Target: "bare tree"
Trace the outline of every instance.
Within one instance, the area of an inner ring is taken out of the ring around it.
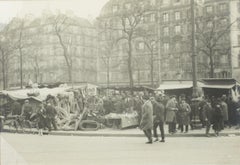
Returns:
[[[99,20],[99,30],[100,30],[98,35],[99,37],[99,56],[103,63],[106,68],[107,74],[107,88],[109,88],[110,82],[110,71],[115,68],[122,64],[119,60],[117,64],[111,62],[112,59],[117,58],[117,55],[115,51],[116,51],[118,43],[117,42],[117,38],[115,34],[115,32],[118,32],[118,30],[113,28],[114,27],[108,27],[107,23],[102,20]],[[100,25],[104,24],[104,27]]]
[[[9,35],[9,28],[7,25],[2,32],[0,34],[0,59],[2,76],[3,84],[3,89],[6,89],[8,86],[8,72],[10,69],[10,63],[9,65],[10,60],[14,57],[12,53],[13,53],[14,47],[12,41],[11,35]]]
[[[157,38],[150,35],[146,33],[144,34],[147,34],[143,36],[143,41],[149,53],[149,60],[150,72],[151,86],[154,87],[154,62],[156,61],[157,49],[158,42],[160,42],[160,39]]]
[[[71,18],[66,15],[62,14],[57,14],[54,18],[53,23],[54,31],[57,37],[58,37],[59,43],[63,51],[63,56],[65,60],[67,66],[68,74],[68,81],[72,83],[73,78],[72,80],[73,62],[73,58],[71,52],[72,39],[70,35],[70,37],[66,37],[66,35],[63,35],[67,33],[71,24]]]
[[[133,63],[133,44],[135,39],[139,37],[139,35],[138,31],[139,31],[141,27],[139,26],[141,25],[144,18],[144,15],[147,13],[148,9],[148,4],[146,1],[140,0],[132,0],[130,1],[131,5],[127,8],[120,11],[117,15],[121,23],[121,27],[120,28],[122,31],[123,35],[119,40],[119,41],[124,39],[127,44],[127,56],[128,56],[127,60],[127,64],[129,80],[129,85],[132,91],[134,83],[133,76],[132,61]]]
[[[229,56],[231,50],[228,37],[230,32],[230,30],[231,26],[237,21],[235,21],[231,23],[225,18],[218,18],[212,17],[204,18],[202,17],[197,20],[196,25],[197,23],[196,34],[197,44],[196,51],[200,54],[207,58],[209,63],[200,63],[200,65],[204,65],[204,67],[208,68],[210,71],[209,77],[214,79],[215,69],[218,64],[217,60],[218,61],[220,57],[224,55]],[[228,65],[231,65],[230,61]]]

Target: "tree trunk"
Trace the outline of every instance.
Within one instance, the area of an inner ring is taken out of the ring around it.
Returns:
[[[63,55],[65,59],[67,65],[68,73],[68,80],[71,84],[73,83],[72,80],[72,63],[69,61],[71,60],[66,47],[63,42],[61,34],[59,34],[56,30],[56,34],[59,40],[61,46],[63,50]]]
[[[151,69],[150,72],[151,76],[150,74],[151,78],[151,87],[154,87],[154,65],[153,56],[153,52],[151,52],[151,62],[150,60],[151,66],[150,65]]]
[[[2,72],[3,86],[4,91],[6,88],[6,82],[5,71],[5,67],[4,56],[3,58],[2,61],[3,59],[2,64]]]
[[[210,63],[210,76],[209,74],[210,77],[208,78],[214,78],[214,64],[212,51],[210,51],[210,57],[209,55]]]
[[[128,44],[129,48],[128,55],[128,67],[129,81],[130,89],[132,95],[133,93],[133,84],[134,86],[133,82],[132,67],[132,39],[133,38],[129,37]]]
[[[109,61],[109,57],[107,60],[107,90],[109,88],[110,80],[109,74],[110,70],[110,66],[108,65],[110,65]]]

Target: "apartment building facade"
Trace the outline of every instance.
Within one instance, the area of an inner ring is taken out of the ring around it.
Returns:
[[[74,82],[96,82],[97,73],[96,66],[97,61],[96,30],[90,22],[84,19],[73,16],[61,15],[47,15],[45,14],[38,18],[24,18],[26,19],[14,18],[9,24],[9,32],[12,36],[12,40],[15,45],[21,45],[22,53],[22,76],[24,85],[26,85],[30,82],[37,83],[46,83],[65,82],[69,83]],[[20,57],[19,48],[17,47],[13,52],[14,57],[11,61],[12,64],[9,73],[9,86],[20,86]],[[72,81],[69,80],[69,76],[67,60],[70,64]],[[56,33],[56,27],[61,38],[61,42],[59,37]],[[22,34],[20,39],[20,33]],[[66,52],[64,53],[64,48]]]
[[[239,11],[239,2],[236,0],[197,0],[194,5],[195,13],[195,27],[196,43],[195,53],[198,62],[198,78],[207,78],[211,77],[218,78],[229,78],[231,77],[239,79],[239,49],[237,41],[240,30],[238,25]],[[147,4],[148,14],[143,17],[143,23],[138,25],[145,29],[145,33],[152,32],[146,35],[151,35],[155,37],[156,45],[154,61],[154,83],[157,84],[164,80],[192,80],[192,72],[191,31],[191,7],[190,0],[143,0]],[[142,85],[151,85],[151,69],[150,65],[144,69],[144,64],[147,65],[149,57],[149,51],[145,43],[143,43],[144,37],[140,36],[134,39],[133,49],[135,58],[141,56],[142,62],[137,63],[141,66],[141,71],[133,67],[134,83]],[[110,0],[103,8],[98,20],[103,24],[109,21],[117,23],[121,26],[121,22],[116,18],[117,12],[121,13],[125,9],[131,10],[131,8],[135,4],[130,0],[121,1],[115,0]],[[121,68],[116,68],[113,73],[110,69],[110,84],[127,84],[128,81],[127,72],[121,72]],[[98,81],[100,84],[106,82],[106,70],[98,61]],[[120,59],[124,54],[124,49],[117,49],[112,52],[112,56],[118,55]],[[119,34],[121,34],[121,28],[119,28]],[[112,78],[117,74],[118,78]],[[101,51],[99,51],[99,58],[101,55]],[[110,27],[115,27],[111,25]],[[143,78],[138,78],[142,76]]]

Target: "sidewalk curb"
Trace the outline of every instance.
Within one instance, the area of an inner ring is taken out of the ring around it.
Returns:
[[[44,132],[44,134],[56,136],[73,136],[92,137],[145,137],[143,133],[141,135],[141,131],[139,131],[139,134],[135,134],[127,133],[126,134],[120,133],[105,133],[83,132],[85,131],[67,132],[69,131],[63,132],[54,131],[52,132]],[[169,135],[171,134],[165,134],[165,136],[169,138],[174,137],[205,137],[207,136],[203,133],[176,133],[176,134]],[[24,132],[20,131],[16,132],[15,130],[4,130],[4,132],[9,133],[28,134],[38,134],[38,131],[34,130],[33,131],[27,130]],[[226,133],[222,132],[221,134],[220,132],[220,136],[229,137],[231,137],[240,136],[240,132],[236,132]],[[210,133],[210,137],[215,137],[214,134],[215,133]]]

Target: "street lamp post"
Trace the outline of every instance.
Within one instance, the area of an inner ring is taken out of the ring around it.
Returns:
[[[197,58],[195,52],[195,19],[194,4],[194,0],[191,0],[191,17],[192,33],[192,43],[191,47],[192,57],[192,72],[193,86],[193,90],[192,97],[195,98],[197,97]]]

